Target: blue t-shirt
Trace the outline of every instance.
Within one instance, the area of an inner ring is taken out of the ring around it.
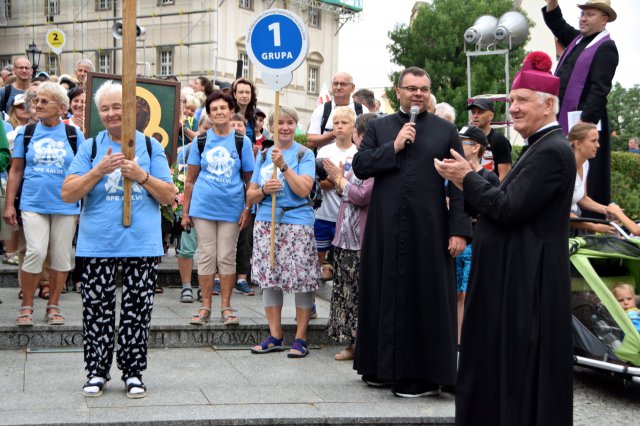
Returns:
[[[310,205],[301,206],[309,202],[309,198],[303,198],[296,195],[289,186],[281,171],[277,168],[277,177],[284,187],[276,193],[276,222],[282,223],[313,226],[314,222],[314,212]],[[290,147],[282,153],[285,161],[289,167],[299,175],[305,175],[315,179],[315,158],[312,151],[295,142]],[[273,148],[269,148],[264,157],[262,153],[258,154],[255,173],[253,174],[251,182],[261,187],[271,178],[274,167],[271,158]],[[271,222],[271,204],[272,197],[270,193],[259,204],[255,220]],[[304,155],[298,162],[298,153],[299,149],[305,149]],[[281,207],[296,207],[303,206],[283,212]]]
[[[85,197],[85,204],[80,217],[76,255],[82,257],[154,257],[163,255],[160,208],[158,202],[139,184],[132,182],[131,227],[122,226],[123,196],[121,170],[117,169],[109,175],[105,175]],[[145,135],[136,131],[135,161],[152,176],[166,182],[173,182],[167,159],[161,144],[152,138],[152,145],[151,155],[147,150]],[[100,162],[110,146],[113,154],[121,152],[121,145],[111,140],[106,131],[102,131],[95,138],[96,154],[92,163],[90,159],[94,140],[90,139],[81,146],[75,159],[66,174],[83,176]]]
[[[3,121],[5,132],[7,134],[15,129],[13,127],[9,122],[6,121]]]
[[[66,203],[61,199],[61,189],[67,170],[74,158],[74,153],[67,139],[65,124],[61,122],[53,127],[48,127],[38,122],[27,149],[20,205],[21,210],[44,214],[53,214],[74,215],[80,213],[80,202]],[[13,151],[13,158],[25,158],[24,147],[24,133],[27,126],[23,126],[16,135]],[[84,137],[81,132],[76,131],[77,135],[77,150],[84,143]]]
[[[189,151],[188,165],[200,166],[200,171],[193,188],[189,210],[189,216],[218,221],[237,222],[245,205],[245,193],[242,172],[252,172],[254,168],[254,158],[250,140],[245,136],[243,141],[242,152],[242,165],[236,147],[234,129],[227,136],[219,136],[210,128],[206,134],[206,142],[201,156],[196,141]]]

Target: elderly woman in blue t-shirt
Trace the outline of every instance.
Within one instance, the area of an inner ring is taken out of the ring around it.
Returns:
[[[128,398],[140,398],[146,396],[146,388],[142,381],[142,371],[146,370],[148,339],[159,258],[163,253],[159,204],[169,204],[174,200],[176,192],[163,148],[156,140],[137,132],[135,138],[135,158],[127,161],[121,151],[122,123],[122,85],[107,80],[96,92],[94,97],[100,118],[106,130],[102,131],[82,145],[68,171],[62,190],[62,198],[68,202],[76,202],[85,196],[85,205],[80,218],[76,256],[81,257],[84,267],[82,275],[83,329],[84,357],[88,380],[82,389],[86,397],[100,396],[109,376],[113,357],[116,303],[116,281],[118,268],[122,267],[122,299],[118,332],[117,364],[122,371]],[[131,226],[122,226],[123,196],[123,178],[132,179]]]
[[[297,326],[296,335],[288,357],[297,358],[306,356],[308,352],[306,337],[313,301],[313,293],[318,287],[319,262],[316,254],[313,225],[314,214],[309,196],[312,189],[315,175],[315,159],[312,151],[294,141],[298,118],[297,112],[292,107],[280,106],[276,130],[279,144],[258,155],[256,169],[247,192],[249,202],[258,205],[254,230],[254,242],[251,268],[253,281],[259,283],[263,291],[263,301],[271,335],[250,350],[256,354],[283,350],[283,331],[281,325],[281,316],[283,301],[283,292],[295,293]],[[276,194],[275,259],[273,267],[270,266],[270,236],[272,201],[272,194]],[[274,129],[274,115],[269,118],[270,129]],[[277,178],[272,178],[273,168],[277,167]]]
[[[61,189],[66,172],[84,138],[75,128],[68,129],[59,117],[68,110],[69,102],[65,89],[53,83],[43,83],[38,87],[34,101],[38,122],[24,127],[16,135],[13,150],[13,158],[8,179],[4,217],[6,224],[16,226],[21,217],[26,244],[26,252],[20,271],[20,281],[23,297],[20,314],[16,321],[17,326],[33,326],[32,318],[34,293],[38,285],[48,250],[51,259],[49,300],[46,309],[46,319],[49,325],[62,325],[66,320],[57,304],[71,266],[72,242],[80,206],[79,202],[67,202],[61,198]],[[15,210],[14,203],[22,184],[19,207],[21,214]]]
[[[210,319],[212,299],[214,274],[219,273],[221,288],[221,319],[224,325],[236,325],[240,322],[230,302],[236,276],[236,248],[240,230],[249,225],[251,205],[245,201],[245,182],[250,181],[254,166],[254,159],[250,140],[246,137],[236,138],[235,132],[230,125],[234,104],[231,95],[215,90],[206,100],[206,112],[214,125],[207,131],[204,146],[198,140],[194,141],[189,153],[188,168],[183,204],[182,226],[187,229],[193,226],[196,230],[198,247],[198,279],[202,297],[202,304],[197,313],[192,316],[190,323],[194,325],[203,325]]]

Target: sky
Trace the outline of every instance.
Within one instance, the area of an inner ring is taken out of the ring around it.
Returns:
[[[349,72],[354,78],[354,82],[357,88],[369,88],[373,89],[391,86],[387,75],[396,68],[391,62],[389,53],[386,46],[391,43],[387,35],[398,23],[408,24],[415,0],[363,0],[363,12],[353,20],[345,24],[340,31],[338,70]],[[607,26],[618,48],[620,60],[614,79],[624,87],[629,88],[640,83],[640,52],[639,33],[636,27],[640,15],[640,0],[615,0],[611,2],[618,16],[617,20]],[[560,0],[560,5],[568,23],[577,27],[580,10],[574,5],[583,1],[569,0]],[[366,39],[366,49],[363,49],[362,41]]]

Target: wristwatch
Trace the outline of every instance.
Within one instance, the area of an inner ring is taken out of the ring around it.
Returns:
[[[282,173],[286,172],[287,169],[288,171],[288,165],[285,163],[283,167],[282,166],[281,171]]]

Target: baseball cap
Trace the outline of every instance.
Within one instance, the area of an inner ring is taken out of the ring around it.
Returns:
[[[463,139],[469,139],[485,147],[489,146],[488,145],[488,141],[485,134],[480,128],[473,126],[464,126],[459,132],[459,136]]]
[[[472,98],[468,104],[467,110],[470,110],[473,106],[480,108],[480,109],[489,111],[493,112],[494,110],[494,103],[491,99],[485,98]]]
[[[26,102],[26,98],[24,94],[19,94],[14,97],[13,107],[14,106],[24,105]]]
[[[263,116],[261,117],[266,118],[266,114],[261,110],[257,108],[256,107],[255,116]]]

